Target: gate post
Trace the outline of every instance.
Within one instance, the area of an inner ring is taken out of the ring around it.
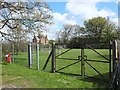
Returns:
[[[115,72],[115,68],[117,57],[117,51],[116,47],[118,47],[116,45],[117,41],[115,41],[117,40],[113,41],[113,74]]]
[[[51,64],[52,68],[51,66],[52,72],[53,74],[56,70],[56,60],[55,56],[56,56],[55,43],[52,43],[52,58],[51,62],[52,66]]]
[[[115,66],[116,56],[116,45],[114,40],[113,43],[113,47],[112,45],[113,53],[113,74],[115,70]]]
[[[119,63],[118,66],[119,64],[118,69],[119,67],[118,72],[118,88],[120,88],[120,51],[119,52],[118,63]],[[118,49],[120,50],[120,48]]]
[[[120,88],[120,40],[118,40],[118,88]]]
[[[114,75],[115,71],[117,65],[116,62],[118,58],[117,49],[117,41],[115,39],[113,42],[113,72],[112,77]],[[116,88],[117,84],[117,77],[115,77],[114,87],[115,86]]]
[[[36,55],[37,59],[36,57],[37,62],[37,66],[36,64],[37,67],[37,71],[38,70],[40,69],[39,60],[39,45],[40,44],[36,43]]]
[[[110,40],[109,45],[109,81],[111,78],[111,72],[112,74],[111,67],[111,55],[112,57],[111,53],[112,55],[111,50],[112,46],[112,42]]]
[[[83,78],[85,74],[85,68],[84,55],[84,48],[82,48],[81,51],[81,74]]]
[[[29,68],[32,68],[32,46],[30,42],[28,45],[28,64]]]

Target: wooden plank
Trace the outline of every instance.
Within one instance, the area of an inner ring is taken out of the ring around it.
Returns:
[[[69,60],[78,60],[80,59],[70,58],[55,58],[58,59]]]
[[[52,49],[47,59],[45,64],[44,65],[44,66],[42,70],[45,70],[46,67],[50,58],[52,55]]]
[[[55,71],[57,72],[66,68],[76,64],[81,61],[77,61],[73,63],[63,67]]]

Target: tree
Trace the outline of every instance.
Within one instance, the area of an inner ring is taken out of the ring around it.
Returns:
[[[0,34],[7,40],[13,44],[14,44],[20,40],[18,39],[25,38],[24,36],[26,36],[29,34],[27,33],[32,34],[37,30],[36,27],[42,28],[45,24],[51,24],[52,18],[51,11],[48,6],[45,2],[36,2],[32,1],[28,2],[8,2],[0,1]],[[6,33],[5,34],[4,29],[6,29]]]
[[[98,39],[98,40],[102,40],[100,39],[103,38],[108,41],[112,40],[114,37],[117,37],[117,29],[116,25],[107,19],[106,19],[102,17],[97,17],[84,21],[85,29],[87,33],[86,32],[87,36]]]
[[[118,27],[118,38],[120,41],[120,27]]]
[[[79,37],[83,35],[85,30],[83,29],[85,28],[78,26],[80,25],[63,25],[63,29],[57,33],[58,35],[57,34],[58,37],[57,38],[58,42],[67,43],[74,37]]]
[[[118,37],[118,30],[116,25],[112,22],[108,20],[106,25],[102,33],[102,37],[107,41],[114,40],[112,39],[117,39]]]
[[[0,26],[1,26],[0,29],[4,28],[6,26],[11,29],[13,29],[17,27],[17,24],[21,24],[24,27],[29,29],[25,29],[31,32],[34,30],[36,30],[36,27],[40,26],[39,27],[40,29],[43,25],[48,24],[52,23],[51,22],[52,17],[51,12],[51,11],[48,6],[45,2],[3,2],[5,1],[1,2],[0,0],[1,7],[0,8],[0,17],[1,15]],[[4,35],[4,32],[0,31],[1,34]]]

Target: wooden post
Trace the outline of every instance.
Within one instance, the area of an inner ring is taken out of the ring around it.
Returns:
[[[36,67],[37,65],[37,70],[41,69],[40,68],[39,63],[39,44],[37,42],[36,47],[36,56],[37,64]]]
[[[28,45],[28,64],[29,68],[32,68],[32,46],[30,42]]]
[[[117,49],[117,41],[115,39],[113,42],[113,76],[116,70],[114,69],[118,69],[115,67],[117,66],[116,62],[118,58]],[[118,86],[117,85],[117,77],[115,77],[114,87]]]
[[[118,76],[118,86],[120,89],[120,51],[119,54],[119,59],[118,63],[119,61],[119,65]]]
[[[116,46],[115,48],[116,44],[115,46],[115,41],[113,41],[113,74],[115,72],[115,68],[116,56]]]
[[[111,78],[111,72],[112,74],[111,67],[111,55],[112,57],[111,53],[112,55],[111,50],[112,42],[110,40],[109,45],[109,81]]]
[[[52,43],[52,58],[51,62],[52,66],[51,64],[52,68],[51,66],[52,72],[53,74],[56,70],[56,60],[55,56],[56,56],[55,43]]]
[[[81,74],[83,78],[85,74],[85,69],[84,56],[84,48],[82,48],[81,51]]]
[[[120,88],[120,40],[118,40],[118,66],[119,64],[118,69],[119,67],[118,72],[118,88]]]

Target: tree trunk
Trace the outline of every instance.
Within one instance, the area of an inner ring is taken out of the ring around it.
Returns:
[[[16,55],[20,54],[19,53],[19,43],[17,41],[16,46]]]
[[[14,62],[14,43],[12,43],[12,62]]]

